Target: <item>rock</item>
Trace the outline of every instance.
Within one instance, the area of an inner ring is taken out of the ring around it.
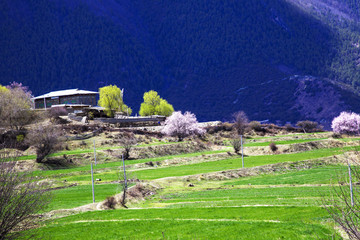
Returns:
[[[88,121],[87,116],[84,116],[81,121],[81,123],[85,124],[89,122]]]

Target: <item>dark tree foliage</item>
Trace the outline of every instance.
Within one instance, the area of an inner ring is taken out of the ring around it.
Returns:
[[[142,93],[151,89],[156,90],[176,108],[196,112],[199,119],[218,119],[230,114],[240,108],[245,110],[251,116],[260,110],[250,104],[243,104],[261,102],[261,115],[255,119],[267,118],[274,114],[274,120],[284,116],[299,119],[294,112],[290,117],[283,110],[293,103],[292,94],[297,87],[279,80],[295,74],[308,74],[330,78],[356,89],[360,86],[360,72],[358,66],[359,50],[355,43],[359,43],[359,31],[356,23],[339,26],[330,22],[324,23],[283,0],[250,1],[246,0],[233,1],[227,0],[223,1],[209,0],[160,1],[134,0],[102,1],[20,0],[16,1],[6,0],[0,2],[1,19],[0,52],[3,61],[0,61],[1,83],[7,84],[15,79],[19,79],[31,88],[36,95],[50,91],[68,88],[83,88],[94,90],[106,85],[120,83],[125,89],[124,101],[130,102],[135,112],[140,105]],[[269,102],[276,103],[285,98],[290,100],[276,110]],[[356,11],[359,0],[344,0]],[[271,85],[260,85],[272,80]]]
[[[0,233],[0,239],[16,239],[23,233],[19,231],[26,229],[26,225],[32,225],[36,219],[35,214],[44,209],[50,200],[50,193],[45,190],[46,185],[38,183],[34,177],[29,172],[17,172],[15,168],[17,156],[16,153],[12,153],[2,150],[1,149],[0,156]]]

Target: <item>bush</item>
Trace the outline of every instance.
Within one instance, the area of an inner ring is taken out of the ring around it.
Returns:
[[[236,154],[238,154],[241,149],[241,139],[238,137],[235,138],[231,140],[231,144],[233,147]]]
[[[275,143],[271,142],[269,145],[270,148],[272,152],[276,152],[278,149],[278,148]]]
[[[104,207],[105,206],[109,209],[115,209],[115,207],[117,203],[116,199],[114,198],[116,197],[110,196],[112,197],[107,197],[104,203]]]
[[[313,132],[317,130],[321,129],[318,123],[313,121],[305,120],[306,121],[301,121],[297,122],[296,126],[300,127],[304,132],[305,133],[309,132]]]
[[[285,126],[285,129],[289,132],[293,131],[296,129],[289,123],[288,122]]]
[[[335,139],[339,139],[343,138],[341,134],[339,133],[334,132],[331,137]]]
[[[199,127],[198,124],[196,117],[193,113],[187,112],[183,114],[179,111],[175,112],[173,112],[173,114],[165,120],[164,127],[162,131],[163,134],[178,137],[178,140],[181,141],[186,137],[194,134],[201,135],[205,133],[204,129]]]
[[[253,121],[249,123],[249,128],[256,131],[262,131],[262,127],[260,122],[256,121]]]
[[[341,134],[358,135],[360,134],[360,115],[355,113],[343,112],[339,115],[339,116],[334,118],[331,126],[334,132],[337,133]]]
[[[226,122],[224,123],[222,123],[215,126],[210,126],[206,127],[206,131],[210,134],[212,134],[222,131],[230,131],[228,132],[232,131],[233,127],[233,124]]]
[[[68,114],[67,110],[63,107],[53,107],[48,110],[48,114],[50,117],[55,119],[61,116],[66,116]]]
[[[33,128],[30,131],[26,138],[26,141],[31,145],[35,147],[37,156],[36,161],[36,162],[41,163],[45,158],[45,157],[54,152],[60,149],[61,149],[61,143],[60,138],[61,134],[60,130],[52,126],[53,125],[43,126],[38,125]]]

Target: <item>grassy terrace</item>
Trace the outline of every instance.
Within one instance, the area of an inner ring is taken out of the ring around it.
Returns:
[[[245,142],[244,146],[247,147],[264,146],[269,146],[270,143],[274,143],[277,145],[285,145],[299,143],[303,143],[315,141],[324,140],[329,138],[321,138],[315,139],[317,138],[312,138],[310,139],[303,139],[289,140],[277,141],[259,142],[248,142],[250,143]]]
[[[64,154],[67,155],[78,155],[88,153],[93,153],[95,149],[91,148],[87,148],[89,149],[83,149],[67,150],[54,153],[49,155],[50,157],[63,156]],[[185,141],[183,142],[158,142],[146,144],[142,144],[136,145],[136,147],[141,148],[151,146],[170,145],[186,143]],[[106,150],[111,149],[109,150],[123,149],[123,147],[119,146],[110,146],[108,147],[96,147],[96,150]],[[17,158],[19,160],[32,160],[36,159],[36,155],[25,155]]]
[[[326,211],[320,208],[308,207],[293,207],[291,215],[288,207],[266,207],[210,208],[159,209],[123,210],[84,213],[60,219],[40,229],[39,234],[41,239],[64,239],[65,236],[73,236],[74,239],[161,239],[164,237],[167,239],[187,238],[185,239],[225,239],[259,239],[260,236],[265,239],[306,239],[319,237],[324,238],[331,236],[333,232],[330,227],[319,223],[327,217]],[[86,228],[86,231],[80,230]]]
[[[53,191],[54,194],[51,203],[48,205],[47,210],[67,209],[76,207],[92,203],[92,189],[91,185],[81,185],[77,186]],[[96,193],[95,198],[96,202],[104,201],[106,197],[114,195],[120,192],[119,184],[102,184],[95,186]]]
[[[237,157],[229,157],[229,158],[221,160],[204,162],[200,163],[184,165],[146,169],[131,170],[134,176],[143,180],[149,180],[173,176],[183,176],[227,170],[242,168],[242,163],[241,158]],[[348,151],[356,149],[360,149],[359,145],[358,147],[331,148],[329,149],[318,149],[299,153],[272,155],[250,156],[244,158],[245,167],[251,167],[286,162],[291,162],[314,159],[336,155],[343,153],[344,151]],[[34,171],[35,175],[43,177],[54,177],[59,179],[63,179],[69,182],[76,182],[84,184],[90,183],[90,170],[89,166],[80,167],[58,170]],[[104,181],[113,181],[118,179],[118,168],[122,166],[122,162],[109,162],[111,163],[98,164],[95,168],[95,178],[100,178]],[[149,159],[145,159],[133,161],[127,161],[126,164],[144,163],[150,161],[162,161],[167,159],[185,157],[198,156],[223,152],[226,150],[221,150],[219,151],[211,151],[196,153],[178,155],[170,157],[164,157]]]
[[[226,183],[226,185],[249,185],[247,184],[256,185],[260,185],[297,184],[329,184],[335,181],[337,177],[342,175],[347,174],[347,167],[343,166],[333,166],[329,165],[325,167],[319,167],[311,169],[302,170],[279,174],[265,175],[251,177],[247,177],[239,179]]]
[[[133,175],[142,180],[150,180],[167,177],[176,176],[182,176],[228,170],[242,168],[242,162],[240,157],[236,157],[221,160],[205,162],[193,164],[175,166],[146,169],[132,170]],[[254,156],[244,157],[245,167],[252,167],[287,162],[293,162],[314,159],[336,155],[343,153],[345,151],[356,149],[360,149],[360,147],[344,147],[346,148],[341,148],[319,149],[305,152],[289,154],[269,155]],[[117,179],[117,170],[109,170],[105,172],[96,171],[95,177],[103,179],[105,181],[112,181]],[[75,175],[66,177],[66,180],[72,182],[89,182],[90,177],[89,172],[82,172],[82,175]]]
[[[347,168],[342,165],[316,165],[309,169],[294,169],[248,177],[218,180],[202,180],[195,178],[189,182],[179,178],[166,179],[169,177],[175,177],[209,173],[216,175],[217,172],[242,168],[241,156],[224,154],[230,148],[224,148],[221,150],[200,152],[126,161],[129,176],[160,186],[155,194],[143,200],[128,203],[129,209],[85,212],[44,222],[42,227],[36,230],[39,239],[213,239],[341,239],[339,233],[335,230],[326,210],[321,207],[322,197],[329,197],[333,188],[330,184],[340,177],[347,174]],[[42,171],[34,171],[36,175],[60,182],[77,183],[77,186],[53,191],[54,199],[47,211],[73,208],[92,203],[89,165],[77,167]],[[318,159],[339,155],[347,151],[360,150],[360,146],[339,148],[327,148],[288,154],[249,156],[244,158],[246,168],[282,163]],[[262,138],[256,138],[254,142],[247,142],[245,147],[267,147],[271,141],[278,145],[302,143],[327,139],[323,134],[297,134]],[[100,183],[116,181],[122,168],[122,161],[98,164],[94,169],[95,173],[94,177],[103,179]],[[95,196],[97,203],[120,192],[119,184],[95,184]],[[154,167],[139,165],[150,161],[161,162],[172,159],[172,164]],[[90,150],[75,150],[72,154],[79,154]],[[352,138],[340,140],[345,141],[360,140]],[[195,186],[189,188],[190,182]],[[302,135],[302,139],[294,138]]]
[[[227,150],[216,150],[214,151],[207,151],[192,153],[175,155],[152,158],[133,160],[129,160],[125,161],[125,165],[132,165],[140,163],[145,163],[151,161],[155,162],[159,161],[160,162],[166,160],[179,158],[200,156],[204,155],[208,155],[227,152]],[[57,177],[66,175],[88,173],[90,169],[89,165],[85,166],[68,168],[65,168],[53,170],[38,170],[33,172],[35,175],[43,177]],[[101,163],[94,167],[94,169],[99,171],[115,169],[124,166],[120,158],[119,161],[115,162]]]

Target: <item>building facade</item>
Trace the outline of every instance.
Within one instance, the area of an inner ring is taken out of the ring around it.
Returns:
[[[98,92],[89,91],[76,89],[70,89],[68,90],[56,91],[32,98],[33,102],[34,100],[35,109],[50,108],[55,105],[64,105],[69,106],[73,105],[80,106],[82,105],[87,106],[97,106],[97,98]]]

